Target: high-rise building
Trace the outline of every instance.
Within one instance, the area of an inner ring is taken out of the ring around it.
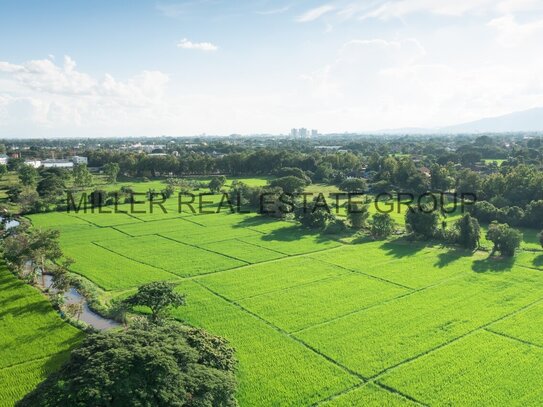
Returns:
[[[307,138],[308,134],[308,130],[305,128],[301,128],[298,130],[298,134],[300,138]]]
[[[296,128],[292,128],[290,133],[291,137],[296,138],[298,135],[298,130]]]
[[[312,129],[311,132],[311,137],[317,137],[318,135],[318,130],[316,129]]]

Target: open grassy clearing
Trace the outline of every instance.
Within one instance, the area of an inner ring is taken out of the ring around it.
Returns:
[[[501,405],[536,406],[540,404],[543,397],[543,349],[484,331],[480,331],[464,338],[392,371],[379,380],[413,396],[427,405],[460,405],[464,406]]]
[[[67,356],[69,351],[82,337],[82,333],[75,328],[63,322],[52,308],[48,300],[35,289],[25,284],[10,273],[2,263],[0,266],[0,406],[10,406],[44,379],[49,372],[57,368]]]

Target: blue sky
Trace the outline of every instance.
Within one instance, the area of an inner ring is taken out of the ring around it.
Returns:
[[[151,1],[0,1],[0,137],[175,135],[249,133],[286,133],[292,127],[318,128],[321,132],[359,131],[404,127],[436,127],[543,105],[543,2],[539,0],[458,0],[454,2],[427,0],[251,1],[194,0],[161,2]]]

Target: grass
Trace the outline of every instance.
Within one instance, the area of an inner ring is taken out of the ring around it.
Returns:
[[[514,275],[507,273],[492,273],[470,274],[383,304],[300,332],[295,335],[344,365],[366,377],[373,376],[405,360],[423,354],[429,350],[461,336],[483,325],[498,319],[540,298],[543,280],[538,273],[527,270],[516,270]]]
[[[279,221],[252,214],[230,214],[226,212],[201,215],[179,213],[175,197],[165,202],[168,214],[80,214],[52,213],[29,216],[35,227],[53,227],[61,230],[61,244],[66,255],[75,259],[72,269],[105,290],[99,294],[108,299],[122,296],[148,281],[167,280],[176,283],[179,291],[186,294],[187,305],[173,311],[173,317],[229,339],[239,360],[238,378],[240,383],[238,397],[241,406],[311,405],[318,402],[328,406],[373,405],[407,406],[415,404],[412,399],[428,405],[535,405],[541,398],[541,351],[543,336],[538,328],[543,321],[543,257],[536,231],[524,230],[522,249],[514,259],[489,258],[487,254],[393,238],[385,241],[314,233],[288,221]],[[0,353],[8,363],[0,366],[0,381],[8,383],[9,390],[0,388],[0,401],[22,395],[61,360],[50,357],[66,344],[62,324],[37,292],[42,306],[24,298],[6,299],[6,303],[20,301],[29,312],[12,312],[20,322],[0,317]],[[60,324],[58,333],[53,329],[51,347],[43,341],[43,322],[35,323],[37,312],[48,314]],[[142,191],[151,186],[159,191],[162,180],[131,185]],[[332,193],[335,188],[312,184],[310,191]],[[220,195],[215,195],[205,207],[215,212]],[[407,206],[393,215],[401,227]],[[268,180],[254,178],[245,180],[260,186]],[[10,342],[11,331],[20,332],[16,342]],[[456,213],[446,219],[451,223],[461,215]]]
[[[181,276],[189,276],[234,268],[247,263],[235,259],[182,243],[173,241],[169,239],[159,236],[143,236],[141,237],[125,237],[122,239],[112,240],[104,242],[96,242],[99,246],[125,257],[150,266]]]
[[[460,405],[464,406],[521,405],[540,405],[543,395],[543,349],[484,331],[480,331],[444,347],[433,353],[406,364],[385,375],[382,380],[386,384],[410,394],[427,405]]]
[[[197,326],[201,326],[219,335],[226,337],[236,349],[239,362],[238,376],[240,384],[238,398],[241,406],[290,405],[307,405],[346,389],[360,381],[322,356],[313,352],[295,340],[284,335],[258,318],[196,284],[189,281],[179,286],[179,291],[186,294],[188,305],[177,309],[173,314],[178,318]]]
[[[51,306],[48,300],[35,289],[18,280],[6,269],[4,265],[0,263],[0,384],[0,406],[7,406],[12,405],[45,378],[48,373],[56,369],[66,358],[69,350],[78,343],[83,334],[75,328],[63,322]]]

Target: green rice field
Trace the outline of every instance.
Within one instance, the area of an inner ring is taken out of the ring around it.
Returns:
[[[187,305],[173,311],[173,317],[229,339],[239,359],[239,402],[241,406],[306,406],[517,405],[538,405],[543,398],[543,336],[540,326],[543,319],[543,254],[530,232],[525,234],[524,250],[512,261],[488,257],[488,253],[433,246],[397,239],[348,243],[340,236],[312,233],[292,222],[269,219],[253,214],[176,214],[176,200],[169,200],[165,206],[174,211],[167,214],[113,214],[54,213],[29,216],[35,227],[60,229],[63,252],[75,260],[71,270],[96,284],[105,299],[124,295],[147,281],[164,280],[176,283],[178,291],[186,295]],[[32,312],[1,309],[0,324],[19,335],[16,342],[0,337],[0,380],[15,384],[0,387],[0,404],[8,405],[34,386],[79,338],[78,331],[61,323],[41,296],[3,272],[0,300],[11,307],[39,308],[41,317]],[[47,330],[48,341],[39,340],[41,330]]]

